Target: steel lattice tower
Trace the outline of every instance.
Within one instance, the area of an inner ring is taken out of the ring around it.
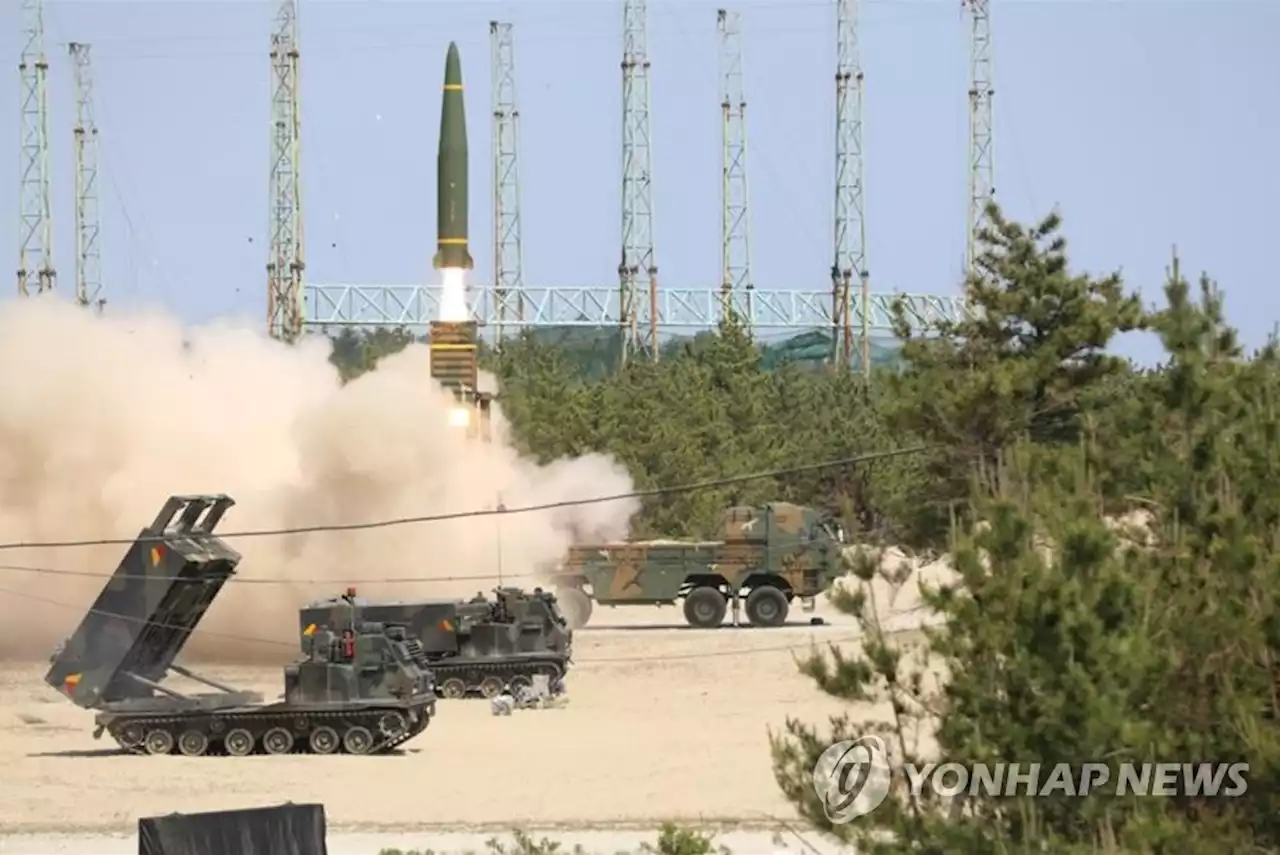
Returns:
[[[31,278],[35,276],[37,294],[52,291],[57,283],[53,259],[47,90],[47,60],[45,55],[42,0],[21,0],[24,26],[23,45],[19,67],[21,84],[20,111],[21,158],[19,178],[19,252],[17,272],[18,293],[23,297],[32,293]]]
[[[653,226],[650,118],[650,64],[647,51],[647,0],[623,0],[623,55],[621,64],[623,97],[622,146],[622,211],[620,279],[620,321],[622,329],[622,360],[624,364],[636,353],[647,350],[652,360],[658,360],[658,272],[654,247]],[[647,295],[641,299],[639,284],[647,280]]]
[[[739,12],[721,9],[716,12],[720,39],[720,57],[722,132],[722,262],[721,292],[722,312],[726,318],[731,310],[744,322],[749,324],[753,315],[751,308],[753,284],[751,274],[749,195],[747,164],[747,132],[740,17]]]
[[[525,311],[522,273],[521,198],[518,163],[518,113],[515,78],[515,64],[512,23],[490,22],[492,65],[494,240],[494,285],[493,298],[497,340],[501,341],[508,316],[523,322]]]
[[[965,266],[966,274],[973,274],[976,258],[976,236],[987,225],[986,206],[995,196],[993,149],[993,102],[994,88],[989,0],[962,0],[971,15],[969,110],[969,193]]]
[[[858,41],[857,0],[837,0],[837,66],[835,78],[836,104],[836,147],[834,227],[834,258],[831,271],[832,283],[833,361],[842,358],[846,366],[852,356],[852,282],[857,278],[862,289],[864,305],[869,279],[866,263],[866,242],[864,196],[863,115],[864,80]],[[864,358],[867,350],[865,329],[863,335]]]
[[[301,336],[303,328],[303,308],[304,232],[301,179],[299,65],[297,10],[295,0],[278,0],[270,51],[272,84],[269,249],[267,268],[268,330],[273,338],[292,343]]]
[[[68,48],[73,65],[76,96],[76,124],[74,130],[76,173],[75,229],[76,233],[76,302],[83,307],[94,307],[101,313],[105,307],[101,275],[100,234],[100,214],[98,190],[98,134],[93,107],[93,83],[90,44],[72,42]]]

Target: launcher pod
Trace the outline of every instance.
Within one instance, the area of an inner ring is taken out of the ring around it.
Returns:
[[[236,690],[176,664],[175,660],[242,558],[212,531],[235,501],[225,495],[171,496],[151,525],[143,529],[75,631],[54,654],[45,681],[77,705],[97,712],[95,739],[105,732],[132,753],[202,755],[286,754],[291,752],[368,754],[386,752],[423,731],[436,711],[433,679],[412,650],[402,626],[364,622],[353,604],[342,626],[311,638],[302,659],[284,668],[284,699],[267,705],[258,694]],[[183,691],[163,683],[175,674],[205,691]]]

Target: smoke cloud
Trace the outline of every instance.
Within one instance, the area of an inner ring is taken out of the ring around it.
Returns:
[[[429,378],[429,350],[415,344],[349,384],[341,385],[324,339],[287,347],[246,326],[225,323],[189,329],[156,312],[97,317],[62,300],[34,298],[0,304],[0,513],[0,542],[134,538],[172,494],[227,493],[237,500],[218,532],[366,522],[379,519],[542,504],[626,493],[633,488],[629,474],[610,457],[591,455],[542,465],[519,456],[511,444],[508,425],[495,405],[492,443],[485,444],[448,425],[451,396]],[[282,584],[252,584],[234,579],[225,587],[183,655],[230,662],[291,660],[297,652],[297,609],[309,600],[338,593],[349,583],[376,599],[453,598],[493,588],[496,578],[449,581],[449,577],[492,576],[520,585],[564,554],[574,535],[587,539],[624,537],[638,501],[618,500],[549,511],[408,525],[361,531],[228,540],[242,555],[239,580],[280,579]],[[45,657],[72,631],[106,580],[0,569],[0,657]],[[0,565],[111,573],[127,548],[111,547],[0,550]],[[278,641],[276,645],[213,636],[213,632]],[[425,579],[407,584],[379,584],[376,580],[397,577]]]

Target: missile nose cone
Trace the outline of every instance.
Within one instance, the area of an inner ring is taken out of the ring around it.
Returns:
[[[445,86],[461,86],[462,82],[461,77],[460,58],[458,49],[455,42],[451,42],[448,48],[446,60],[445,77]]]

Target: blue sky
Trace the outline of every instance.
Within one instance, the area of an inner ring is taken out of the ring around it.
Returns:
[[[1280,319],[1280,294],[1269,244],[1280,232],[1280,168],[1280,3],[1219,0],[1209,2],[993,0],[997,196],[1013,217],[1030,218],[1060,207],[1076,265],[1094,271],[1119,270],[1154,300],[1174,242],[1189,273],[1208,270],[1226,290],[1230,318],[1255,343]],[[619,252],[621,3],[610,0],[507,3],[302,0],[301,16],[304,172],[310,281],[433,283],[435,158],[444,52],[450,39],[459,42],[468,97],[472,238],[479,282],[491,277],[489,20],[514,22],[520,107],[525,277],[529,284],[614,285]],[[62,291],[74,283],[72,124],[74,105],[66,41],[93,43],[103,166],[104,270],[112,304],[161,303],[191,322],[234,313],[263,318],[267,212],[270,3],[261,2],[47,2],[56,253]],[[964,244],[967,146],[967,22],[958,0],[871,0],[862,4],[861,40],[866,81],[868,264],[875,289],[956,294]],[[832,258],[834,0],[741,2],[752,194],[754,280],[760,288],[824,288]],[[650,2],[656,252],[663,282],[674,287],[714,286],[719,277],[719,93],[714,2]],[[12,156],[0,159],[0,187],[17,188],[17,70],[0,94]],[[14,70],[20,50],[18,2],[0,6],[5,66]],[[0,234],[10,235],[6,256],[16,262],[16,203],[0,209]]]

